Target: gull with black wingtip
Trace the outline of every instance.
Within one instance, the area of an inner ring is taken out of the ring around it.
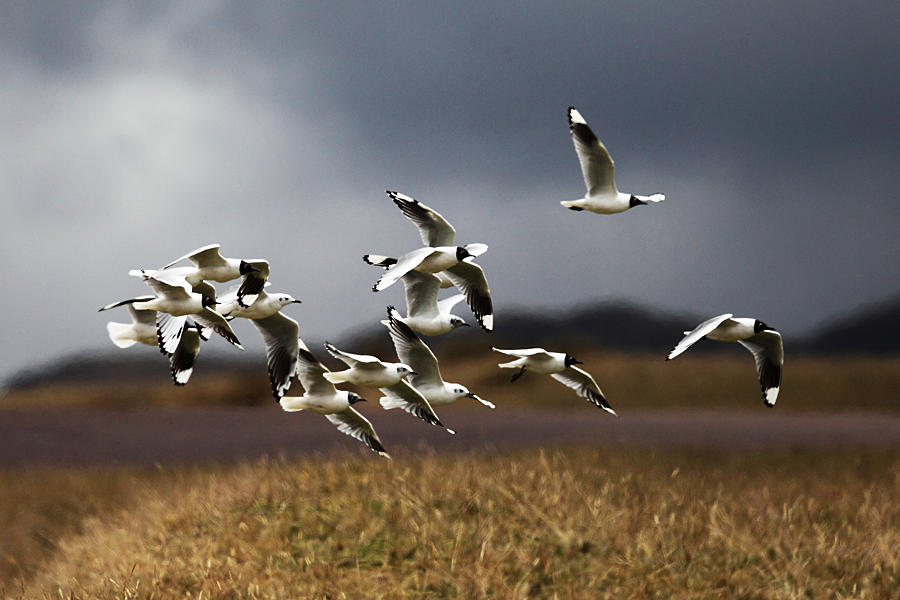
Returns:
[[[500,368],[513,368],[520,369],[512,376],[511,381],[515,382],[528,370],[544,374],[548,374],[556,380],[575,390],[578,395],[611,414],[617,415],[606,399],[596,382],[590,374],[574,365],[583,363],[568,353],[546,351],[542,348],[514,349],[503,349],[492,347],[494,351],[517,358],[513,361],[499,364]]]
[[[236,291],[225,294],[216,310],[229,320],[236,318],[244,318],[250,320],[262,336],[266,347],[267,368],[273,395],[276,401],[286,393],[297,368],[298,354],[300,347],[298,322],[280,311],[287,305],[302,302],[288,294],[280,293],[267,293],[263,288],[256,296],[254,301],[248,306],[241,305]]]
[[[585,210],[601,214],[612,214],[622,212],[636,206],[662,202],[666,197],[662,194],[655,194],[648,196],[643,196],[619,192],[616,187],[614,179],[614,163],[604,144],[597,138],[578,110],[571,106],[567,109],[570,132],[578,158],[587,190],[584,197],[573,201],[561,201],[562,205],[572,210],[579,211]]]
[[[784,358],[782,337],[779,332],[759,319],[749,318],[734,318],[732,314],[726,313],[712,318],[698,325],[694,330],[684,332],[684,337],[667,356],[667,361],[675,358],[701,339],[706,338],[718,341],[738,342],[752,353],[755,360],[764,402],[768,407],[774,407],[779,393]]]

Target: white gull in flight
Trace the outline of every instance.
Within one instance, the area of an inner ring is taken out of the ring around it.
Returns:
[[[528,370],[545,374],[550,374],[552,378],[575,390],[578,395],[611,414],[617,415],[606,399],[596,382],[590,374],[574,365],[583,363],[570,354],[558,352],[549,352],[541,348],[515,349],[503,349],[492,347],[494,351],[517,358],[513,361],[499,364],[500,368],[515,368],[520,370],[512,376],[511,381],[516,381]]]
[[[666,360],[675,358],[704,337],[717,341],[738,342],[752,353],[755,360],[764,402],[768,407],[774,407],[779,392],[784,358],[782,337],[780,333],[762,321],[752,318],[733,318],[733,314],[727,313],[712,318],[698,325],[694,330],[684,333],[684,337],[669,354]]]
[[[584,197],[573,201],[561,201],[562,205],[572,210],[579,211],[586,210],[601,214],[610,214],[622,212],[635,206],[661,202],[665,200],[664,194],[654,194],[650,196],[643,196],[619,192],[616,187],[614,179],[614,163],[605,146],[595,135],[582,116],[575,108],[570,106],[568,110],[568,118],[571,135],[579,161],[587,190]]]

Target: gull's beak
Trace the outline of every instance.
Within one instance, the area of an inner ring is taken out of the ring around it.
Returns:
[[[418,375],[418,372],[414,371],[410,371],[409,374],[410,375]]]
[[[297,299],[296,299],[291,302],[292,303],[302,303],[302,301]]]

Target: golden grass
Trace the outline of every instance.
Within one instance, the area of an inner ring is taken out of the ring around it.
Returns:
[[[579,352],[577,356],[596,380],[614,408],[622,415],[632,408],[693,408],[742,409],[764,406],[752,356],[738,347],[732,354],[684,355],[670,362],[659,356],[612,354],[596,351]],[[896,358],[829,358],[788,356],[784,369],[781,393],[778,400],[778,410],[788,411],[853,410],[900,410],[896,392],[900,387],[900,361]],[[496,368],[498,360],[490,361],[479,358],[455,361],[442,368],[447,379],[463,382],[472,390],[502,406],[518,406],[592,409],[587,403],[559,403],[561,384],[546,376],[527,374],[513,385],[508,382],[513,370]]]
[[[900,586],[900,452],[790,452],[732,455],[618,450],[604,451],[583,448],[495,455],[404,457],[393,462],[363,458],[312,458],[298,462],[270,461],[204,470],[169,470],[157,473],[118,471],[119,482],[103,482],[97,494],[128,487],[126,507],[114,515],[88,516],[79,528],[83,534],[60,536],[56,555],[24,589],[8,586],[7,595],[34,598],[563,598],[891,598]],[[96,502],[90,489],[78,489],[81,501]]]
[[[705,408],[730,409],[763,406],[752,357],[740,348],[734,348],[734,353],[685,355],[667,363],[661,356],[611,354],[594,350],[579,352],[578,357],[593,375],[616,410],[622,414],[633,408]],[[196,374],[188,386],[177,388],[167,381],[99,384],[76,386],[59,384],[14,391],[2,399],[2,406],[8,408],[55,407],[63,406],[236,405],[270,404],[272,400],[266,375],[261,372],[240,372],[229,375]],[[900,410],[896,390],[900,388],[900,361],[896,358],[817,358],[788,356],[777,410]],[[508,382],[513,371],[496,367],[503,357],[488,350],[472,359],[451,355],[441,358],[441,369],[445,379],[462,383],[470,389],[502,406],[548,407],[556,410],[593,408],[547,376],[528,374],[513,385]]]

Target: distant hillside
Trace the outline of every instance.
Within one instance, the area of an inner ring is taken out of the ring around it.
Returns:
[[[588,347],[631,352],[665,352],[677,342],[678,332],[699,319],[693,316],[662,312],[622,303],[604,303],[595,305],[588,305],[552,312],[523,311],[503,315],[493,332],[489,334],[481,329],[473,319],[466,319],[473,324],[471,328],[462,328],[444,336],[434,337],[423,336],[429,346],[440,352],[452,354],[474,346],[523,347],[570,348]],[[348,337],[348,344],[352,343],[359,347],[393,351],[385,328],[379,324]],[[463,308],[458,314],[466,314]]]
[[[866,307],[840,319],[801,341],[799,348],[806,353],[821,354],[873,354],[877,355],[900,354],[900,297]]]
[[[699,323],[704,316],[667,312],[618,302],[581,306],[553,312],[515,312],[498,318],[496,330],[491,334],[484,332],[469,318],[473,325],[436,338],[425,338],[428,344],[445,359],[477,346],[520,347],[542,346],[549,349],[565,349],[575,353],[581,348],[596,348],[614,351],[666,354],[680,338],[680,332]],[[900,297],[854,312],[806,338],[786,340],[788,352],[802,354],[837,355],[841,354],[900,355]],[[168,379],[168,364],[160,355],[118,353],[112,350],[96,357],[74,357],[21,372],[5,382],[10,389],[26,387],[45,382],[67,381],[132,380],[148,378]],[[338,346],[353,352],[393,356],[393,348],[383,325],[373,325],[333,340]],[[259,372],[261,360],[248,357],[237,358],[209,353],[203,355],[198,368],[205,372],[238,371]],[[719,344],[701,343],[691,349],[691,353],[720,351]],[[319,341],[307,339],[306,343],[324,358],[325,354]]]

